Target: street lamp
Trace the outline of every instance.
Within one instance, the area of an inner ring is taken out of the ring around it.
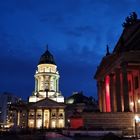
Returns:
[[[69,137],[69,133],[70,123],[70,119],[67,119],[67,123],[68,127],[67,134]]]
[[[135,115],[135,119],[134,117],[135,123],[135,136],[137,139],[138,135],[137,123],[140,122],[140,119],[138,115]]]

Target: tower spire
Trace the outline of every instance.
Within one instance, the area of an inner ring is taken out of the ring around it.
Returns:
[[[106,47],[106,56],[110,55],[109,48],[108,44]]]

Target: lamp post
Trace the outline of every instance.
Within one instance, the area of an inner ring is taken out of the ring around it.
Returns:
[[[70,123],[70,119],[67,119],[67,123],[68,127],[67,134],[69,137],[69,133]]]
[[[134,119],[135,121],[135,137],[138,138],[138,131],[137,124],[140,120],[139,116],[137,115],[136,114]]]

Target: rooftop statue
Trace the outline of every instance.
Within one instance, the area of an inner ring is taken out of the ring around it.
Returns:
[[[134,24],[137,20],[137,14],[134,12],[133,12],[129,15],[131,16],[127,16],[124,23],[121,25],[125,28],[126,28]]]

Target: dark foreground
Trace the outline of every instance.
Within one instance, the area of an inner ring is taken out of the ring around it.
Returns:
[[[108,134],[104,136],[100,137],[87,136],[83,136],[77,135],[73,137],[71,137],[65,136],[57,132],[39,132],[35,131],[31,133],[11,133],[7,132],[3,133],[0,134],[0,140],[137,140],[134,138],[121,138],[113,134]]]

